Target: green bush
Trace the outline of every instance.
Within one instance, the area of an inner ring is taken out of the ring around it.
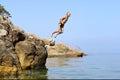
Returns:
[[[11,14],[4,8],[5,7],[0,4],[0,15],[5,16],[3,15],[10,17],[11,17]]]

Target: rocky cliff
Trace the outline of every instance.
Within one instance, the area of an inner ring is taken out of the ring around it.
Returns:
[[[39,38],[36,36],[32,34],[28,34],[24,32],[25,31],[21,29],[13,24],[9,18],[5,16],[1,16],[0,14],[0,75],[6,75],[20,73],[24,70],[31,69],[38,69],[38,70],[42,68],[45,68],[46,59],[48,54],[47,53],[47,49],[46,49],[44,41]]]

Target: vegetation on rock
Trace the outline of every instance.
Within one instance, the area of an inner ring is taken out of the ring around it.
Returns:
[[[11,17],[11,14],[4,8],[5,7],[0,4],[0,14],[2,15],[6,15],[10,17]]]

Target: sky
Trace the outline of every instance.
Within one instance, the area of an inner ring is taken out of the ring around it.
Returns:
[[[45,38],[54,39],[56,42],[57,43],[61,42],[66,44],[74,48],[79,49],[88,54],[95,53],[111,53],[115,54],[116,53],[120,53],[120,0],[0,0],[0,4],[1,4],[10,12],[12,17],[10,19],[12,20],[13,24],[18,26],[22,28],[25,32],[33,34],[35,34],[41,38]],[[50,34],[55,30],[57,30],[58,26],[59,19],[65,15],[68,10],[71,14],[71,15],[64,27],[64,33],[60,35],[55,39],[50,37]]]

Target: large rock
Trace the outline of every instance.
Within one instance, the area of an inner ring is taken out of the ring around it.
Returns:
[[[45,45],[54,46],[55,46],[55,40],[51,39],[43,38],[42,39],[45,43]]]
[[[32,43],[27,40],[26,41],[22,41],[16,44],[16,47],[15,47],[17,55],[18,55],[19,59],[22,69],[28,69],[32,68],[36,69],[40,68],[44,68],[45,66],[47,56],[47,52],[45,47],[41,46],[36,46],[36,45]]]
[[[48,57],[61,57],[59,56],[68,57],[82,57],[87,55],[83,52],[79,50],[73,49],[62,43],[59,43],[54,46],[47,46],[48,50]]]
[[[48,52],[48,57],[62,57],[60,56],[65,57],[82,57],[87,55],[83,52],[79,50],[73,49],[66,45],[62,43],[59,43],[55,45],[55,41],[51,39],[43,38],[42,40],[44,41]]]
[[[17,74],[22,73],[23,70],[34,69],[40,70],[42,68],[46,68],[45,63],[46,63],[47,55],[48,55],[47,53],[47,49],[46,49],[44,41],[42,40],[38,37],[32,34],[28,34],[23,31],[25,30],[23,30],[17,26],[13,25],[9,18],[4,16],[1,16],[0,14],[0,76],[3,75]]]
[[[4,75],[8,75],[12,73],[15,74],[17,71],[19,73],[21,71],[21,67],[19,66],[17,65],[19,65],[18,62],[16,62],[18,58],[16,56],[16,60],[14,56],[14,59],[13,57],[10,52],[10,51],[7,50],[6,43],[4,41],[0,40],[0,75],[3,74]]]

